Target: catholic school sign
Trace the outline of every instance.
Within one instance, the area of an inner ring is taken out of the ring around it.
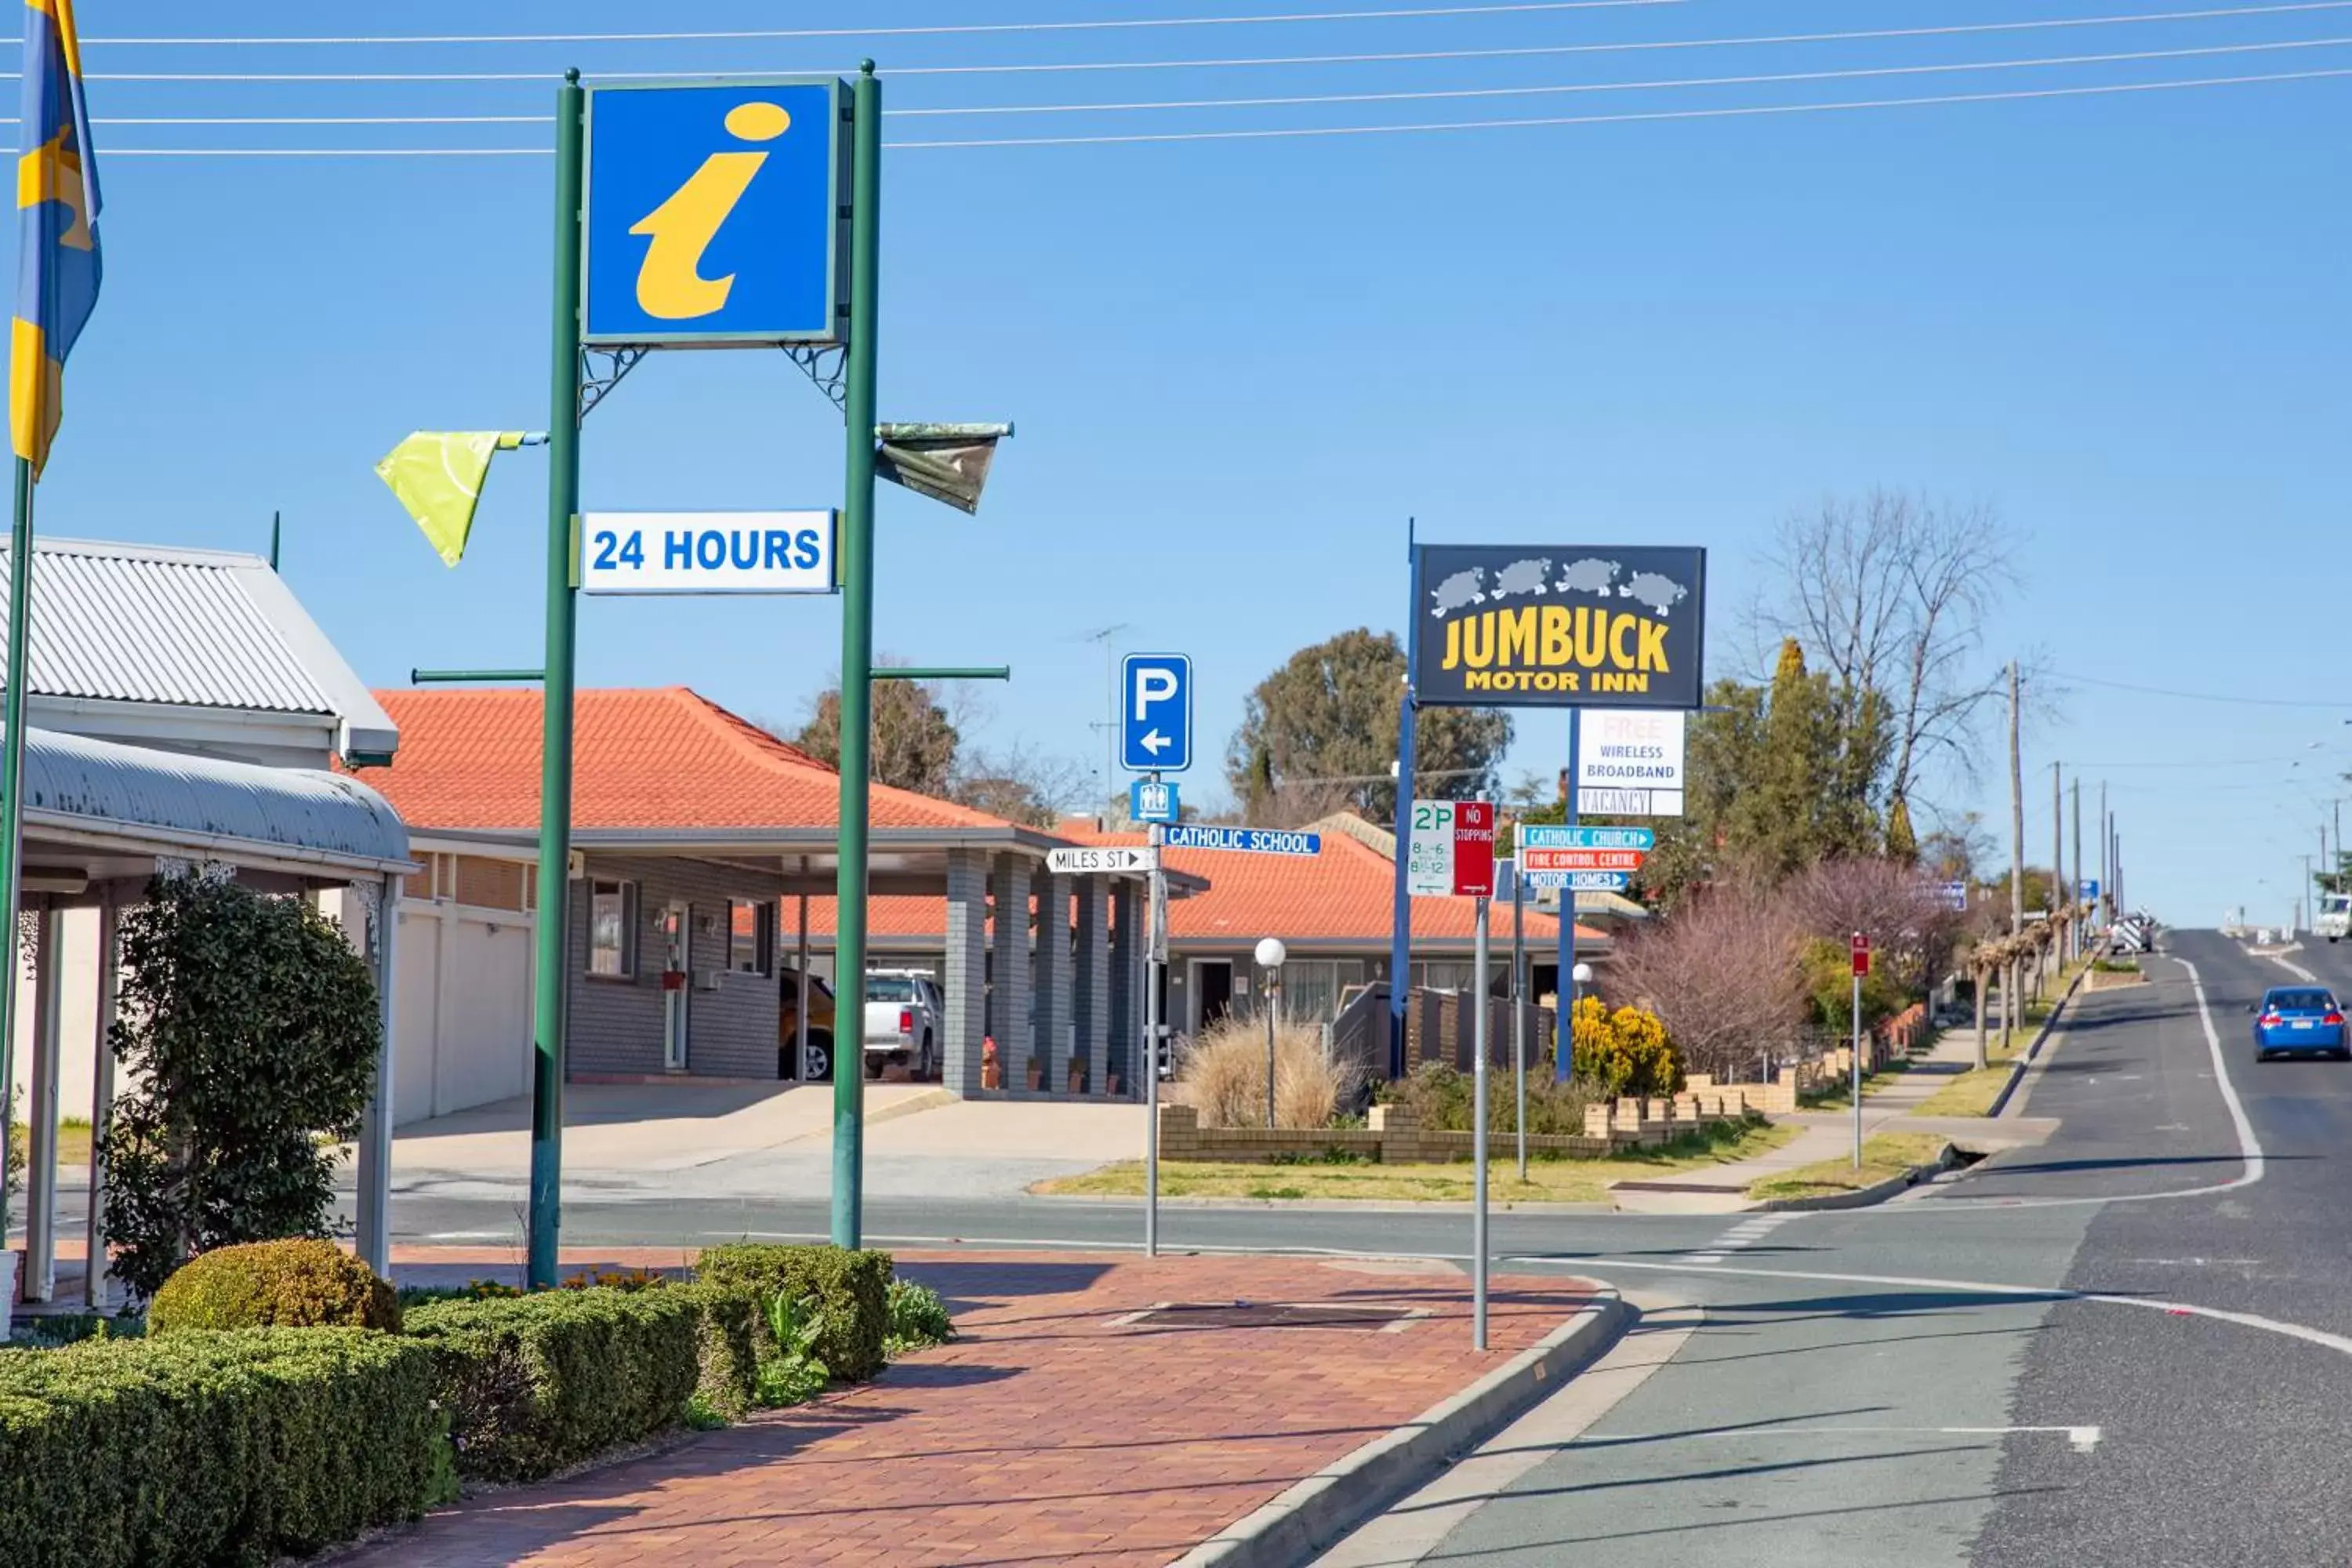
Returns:
[[[1696,708],[1702,702],[1706,552],[1693,548],[1638,546],[1492,546],[1423,545],[1414,552],[1416,650],[1412,676],[1416,700],[1423,705]]]

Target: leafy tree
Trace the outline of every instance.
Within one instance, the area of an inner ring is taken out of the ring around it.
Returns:
[[[946,797],[953,781],[960,733],[932,684],[887,679],[873,683],[871,776],[875,782],[933,796]],[[840,765],[841,691],[837,682],[819,695],[813,717],[793,740],[793,744],[833,768]]]
[[[1405,664],[1404,650],[1395,635],[1358,628],[1300,650],[1258,685],[1246,700],[1243,722],[1227,747],[1226,777],[1250,822],[1303,821],[1343,806],[1378,821],[1393,816],[1397,790],[1391,772],[1397,756]],[[1462,708],[1423,708],[1417,716],[1415,769],[1431,787],[1456,798],[1495,794],[1496,769],[1514,732],[1507,710]]]
[[[187,1258],[228,1244],[329,1234],[338,1144],[358,1136],[381,1037],[374,979],[337,925],[300,900],[264,895],[227,879],[159,878],[121,923],[120,1014],[109,1027],[109,1046],[136,1088],[116,1100],[106,1150],[106,1226],[121,1252],[116,1270],[138,1297],[150,1297]]]

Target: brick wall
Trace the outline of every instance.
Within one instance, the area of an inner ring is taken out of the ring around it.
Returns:
[[[1201,1127],[1196,1108],[1164,1102],[1160,1107],[1160,1157],[1167,1161],[1260,1163],[1285,1154],[1308,1155],[1336,1150],[1355,1152],[1391,1165],[1471,1159],[1475,1155],[1475,1134],[1425,1128],[1405,1108],[1390,1104],[1371,1108],[1364,1129],[1216,1129]],[[1704,1122],[1752,1119],[1754,1085],[1650,1102],[1630,1100],[1588,1108],[1585,1135],[1530,1134],[1527,1142],[1531,1152],[1596,1158],[1632,1148],[1658,1145],[1698,1129]],[[1492,1129],[1488,1142],[1490,1156],[1516,1152],[1516,1133]]]
[[[570,1000],[568,1066],[573,1074],[663,1074],[663,1005],[660,981],[667,948],[656,923],[672,899],[688,903],[688,936],[691,972],[727,969],[730,898],[774,900],[774,888],[721,868],[687,861],[590,857],[590,878],[627,879],[636,884],[634,976],[623,980],[586,974],[590,909],[587,882],[574,882],[568,900]],[[698,1076],[770,1079],[777,1077],[780,1003],[772,954],[769,975],[720,973],[717,991],[689,990],[688,1073]],[[707,915],[713,929],[700,930]]]

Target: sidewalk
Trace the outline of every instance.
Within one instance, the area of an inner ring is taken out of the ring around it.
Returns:
[[[1745,1195],[1750,1183],[1798,1168],[1850,1155],[1853,1142],[1853,1110],[1850,1105],[1774,1117],[1774,1121],[1801,1129],[1796,1137],[1779,1148],[1750,1159],[1712,1167],[1685,1182],[1665,1179],[1633,1189],[1619,1185],[1610,1194],[1621,1211],[1644,1213],[1731,1213],[1760,1206]],[[1864,1092],[1861,1115],[1864,1137],[1882,1132],[1921,1132],[1967,1140],[1969,1146],[1989,1151],[2042,1143],[2056,1129],[2051,1119],[1916,1116],[1913,1111],[1976,1062],[1972,1028],[1946,1030],[1930,1049],[1910,1058],[1909,1069]]]
[[[878,1381],[571,1479],[484,1495],[331,1561],[376,1568],[484,1568],[518,1563],[598,1567],[667,1560],[697,1564],[1114,1564],[1160,1568],[1338,1458],[1414,1419],[1558,1328],[1601,1287],[1567,1278],[1498,1277],[1491,1283],[1491,1351],[1470,1350],[1467,1278],[1451,1265],[1407,1260],[978,1253],[899,1255],[900,1272],[940,1289],[955,1314],[960,1339],[898,1363]],[[1226,1326],[1210,1310],[1286,1301],[1395,1307],[1380,1323],[1292,1327]],[[403,1282],[456,1280],[492,1271],[458,1257],[407,1249]],[[564,1268],[677,1263],[676,1251],[615,1249],[566,1258]],[[1172,1324],[1137,1316],[1171,1302],[1196,1309]]]

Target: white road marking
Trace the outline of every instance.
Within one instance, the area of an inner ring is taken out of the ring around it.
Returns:
[[[2093,1453],[2104,1436],[2101,1426],[1918,1426],[1828,1425],[1805,1426],[1756,1426],[1719,1432],[1677,1432],[1671,1435],[1675,1441],[1710,1439],[1740,1441],[1754,1437],[1869,1436],[1958,1436],[2063,1435],[2076,1454]],[[1613,1434],[1589,1440],[1597,1446],[1627,1441],[1623,1436]]]
[[[2052,1303],[2084,1301],[2150,1310],[2174,1316],[2190,1316],[2271,1332],[2352,1356],[2352,1338],[2256,1314],[2210,1308],[2172,1300],[1996,1282],[1717,1266],[1698,1267],[1676,1262],[1655,1262],[1603,1257],[1588,1260],[1597,1268],[1612,1272],[1623,1269],[1704,1273],[1731,1277],[1885,1286],[1927,1290],[1960,1291],[2046,1300]],[[1556,1262],[1559,1259],[1514,1254],[1503,1262]]]
[[[2276,953],[2263,954],[2306,983],[2318,984],[2318,978],[2315,973]]]
[[[1755,1244],[1794,1216],[1789,1212],[1769,1212],[1752,1215],[1738,1223],[1704,1247],[1686,1255],[1681,1261],[1705,1265],[1722,1262],[1729,1254]]]

